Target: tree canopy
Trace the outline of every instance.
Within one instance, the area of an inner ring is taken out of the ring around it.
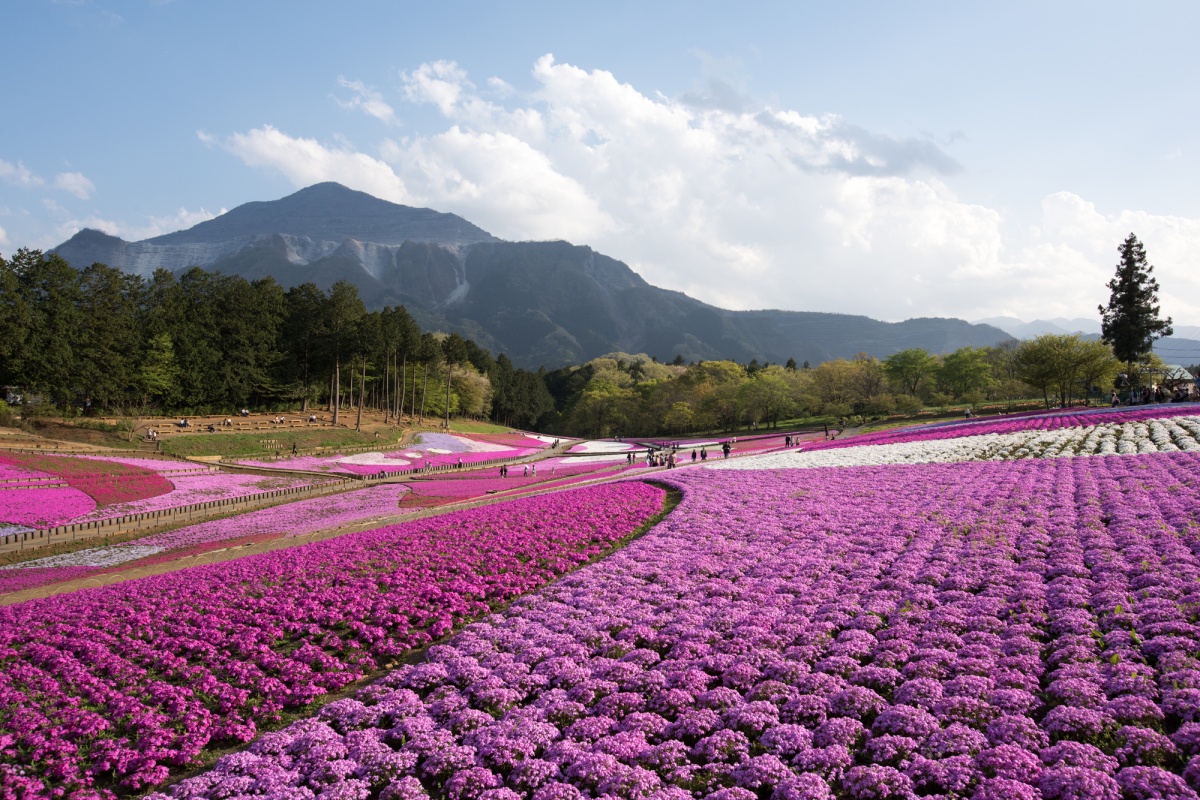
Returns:
[[[1153,268],[1148,262],[1144,245],[1131,233],[1118,248],[1120,256],[1115,275],[1107,284],[1111,294],[1108,305],[1099,307],[1102,323],[1102,340],[1111,345],[1117,359],[1131,365],[1140,357],[1150,352],[1155,339],[1173,333],[1171,317],[1160,319],[1160,307],[1157,294],[1159,289],[1157,280],[1152,276]]]

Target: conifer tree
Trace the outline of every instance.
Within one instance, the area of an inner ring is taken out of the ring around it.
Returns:
[[[1132,232],[1118,248],[1121,258],[1114,277],[1107,285],[1111,293],[1108,306],[1099,306],[1102,322],[1102,340],[1111,345],[1118,359],[1130,365],[1140,357],[1150,352],[1155,339],[1173,333],[1171,318],[1161,319],[1157,294],[1159,287],[1156,279],[1152,277],[1153,267],[1148,264],[1145,249]]]

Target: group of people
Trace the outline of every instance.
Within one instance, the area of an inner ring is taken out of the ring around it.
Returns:
[[[522,477],[537,477],[537,467],[536,463],[527,463],[522,465]],[[499,469],[499,475],[503,478],[507,477],[509,473],[509,466],[503,463]],[[556,467],[551,465],[550,472],[552,477],[555,473]]]
[[[1173,402],[1184,402],[1190,400],[1190,395],[1186,385],[1177,386],[1169,395],[1161,385],[1152,385],[1130,391],[1125,401],[1127,405]],[[1110,402],[1113,407],[1121,406],[1122,400],[1120,393],[1114,389],[1111,394]]]

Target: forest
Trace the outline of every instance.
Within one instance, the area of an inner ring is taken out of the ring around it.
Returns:
[[[118,415],[234,413],[242,407],[266,411],[323,407],[333,412],[363,404],[396,419],[468,417],[513,427],[577,436],[663,435],[777,425],[783,419],[910,414],[925,408],[1035,400],[1049,407],[1109,391],[1121,376],[1136,385],[1162,365],[1152,355],[1123,366],[1106,343],[1054,335],[988,348],[967,347],[942,355],[909,348],[881,360],[866,354],[815,365],[720,361],[686,363],[680,355],[668,364],[651,355],[617,353],[553,371],[516,369],[505,354],[494,355],[458,333],[423,332],[403,306],[368,312],[353,285],[339,281],[327,293],[310,282],[285,290],[271,277],[250,281],[194,268],[177,273],[159,269],[148,280],[98,263],[78,271],[54,254],[22,249],[0,266],[0,385],[25,399],[23,414]]]

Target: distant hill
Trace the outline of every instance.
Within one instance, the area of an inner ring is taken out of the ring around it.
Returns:
[[[708,305],[684,294],[650,285],[625,264],[585,247],[562,242],[505,242],[456,215],[393,204],[333,183],[322,183],[275,201],[248,203],[187,230],[132,243],[94,230],[83,230],[53,250],[78,268],[98,261],[147,277],[158,267],[176,271],[194,266],[253,279],[272,276],[286,288],[310,281],[326,290],[339,279],[355,283],[369,308],[403,304],[425,328],[461,332],[491,350],[508,354],[517,365],[555,367],[585,361],[611,351],[643,352],[668,360],[678,354],[689,360],[729,358],[739,360],[818,362],[865,352],[881,358],[908,347],[922,347],[937,354],[966,346],[988,346],[1012,338],[998,327],[955,319],[925,318],[890,324],[861,316],[780,310],[730,311]]]
[[[990,324],[1021,340],[1049,333],[1058,335],[1076,333],[1083,335],[1087,339],[1098,339],[1101,331],[1099,318],[1035,320],[1029,323],[1010,316],[976,321],[980,324]],[[1155,340],[1153,351],[1167,363],[1188,366],[1200,364],[1200,326],[1173,325],[1174,335]]]

